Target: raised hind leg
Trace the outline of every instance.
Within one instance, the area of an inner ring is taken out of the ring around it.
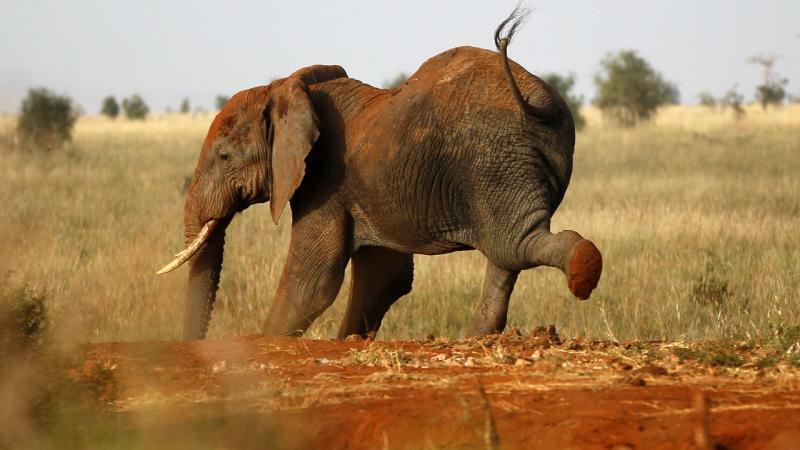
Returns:
[[[583,300],[588,299],[591,293],[597,287],[603,268],[602,256],[593,242],[584,238],[575,231],[567,230],[554,234],[550,232],[549,226],[536,229],[525,240],[524,250],[525,250],[526,265],[533,267],[544,265],[559,268],[566,276],[569,289],[577,297]]]

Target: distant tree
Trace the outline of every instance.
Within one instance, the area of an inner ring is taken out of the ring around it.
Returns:
[[[224,95],[221,94],[216,96],[215,101],[215,106],[217,110],[221,110],[229,100],[230,98],[231,97]]]
[[[649,120],[658,108],[666,104],[679,102],[679,91],[675,85],[663,79],[662,75],[653,69],[648,62],[631,50],[625,50],[607,55],[601,62],[601,70],[595,75],[594,82],[598,91],[593,102],[608,117],[624,126],[633,126],[640,122]]]
[[[765,111],[769,105],[780,106],[785,100],[787,95],[785,87],[788,83],[787,79],[780,80],[757,86],[756,89],[756,98]]]
[[[143,99],[139,94],[135,94],[130,97],[122,100],[122,108],[127,118],[133,120],[144,120],[149,112],[149,108]]]
[[[581,107],[583,103],[583,97],[572,93],[575,82],[575,74],[571,73],[565,76],[554,73],[550,73],[543,76],[544,81],[548,83],[552,87],[559,92],[566,102],[569,108],[572,113],[573,119],[576,129],[581,130],[585,125],[585,119],[581,113]]]
[[[114,119],[118,116],[120,111],[120,107],[114,96],[107,96],[103,101],[100,113],[112,119]]]
[[[184,98],[181,103],[179,109],[180,113],[183,114],[187,114],[191,112],[190,102],[188,98]]]
[[[783,103],[787,95],[785,88],[789,80],[779,78],[773,71],[773,69],[778,57],[774,55],[757,55],[748,59],[748,62],[762,66],[763,70],[763,77],[762,84],[756,86],[756,98],[765,111],[769,105],[779,106]]]
[[[700,93],[698,97],[700,105],[707,107],[714,108],[717,106],[717,101],[711,93],[705,91]]]
[[[734,86],[728,90],[722,99],[721,103],[723,107],[729,107],[732,109],[735,119],[741,119],[745,115],[745,111],[742,107],[744,98],[742,94],[738,93],[737,86]]]
[[[45,88],[35,88],[28,91],[27,96],[22,102],[17,127],[17,131],[21,141],[41,149],[50,149],[61,145],[71,139],[71,132],[78,115],[77,111],[69,97],[57,95]]]
[[[398,74],[393,78],[388,80],[384,80],[383,84],[383,88],[388,89],[392,89],[398,87],[407,81],[408,77],[408,74],[402,72]]]
[[[669,82],[665,82],[664,88],[665,90],[665,97],[666,99],[665,104],[672,105],[676,105],[680,104],[680,100],[681,96],[678,87],[673,83]]]

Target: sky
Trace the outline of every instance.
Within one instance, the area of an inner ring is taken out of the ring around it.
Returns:
[[[220,1],[184,0],[158,1],[74,0],[70,1],[0,0],[0,113],[15,113],[29,87],[44,87],[69,96],[88,113],[97,113],[106,94],[121,98],[139,92],[155,112],[176,108],[186,96],[193,105],[210,109],[218,93],[226,95],[288,75],[296,69],[313,64],[340,64],[350,76],[378,87],[401,72],[412,73],[426,59],[461,44],[493,49],[493,30],[512,11],[518,0],[410,0],[389,2],[345,0],[335,1]],[[746,61],[756,54],[777,54],[776,74],[789,79],[788,91],[800,98],[800,0],[683,0],[655,1],[633,0],[539,0],[526,2],[535,11],[509,48],[509,56],[535,74],[574,72],[578,80],[574,90],[589,102],[595,93],[593,78],[603,57],[610,51],[634,49],[680,89],[683,103],[696,103],[699,92],[708,91],[718,97],[735,85],[750,101],[762,75],[761,68]]]

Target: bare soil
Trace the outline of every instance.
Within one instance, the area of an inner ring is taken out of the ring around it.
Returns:
[[[163,447],[380,449],[465,448],[548,448],[657,449],[661,448],[800,449],[800,378],[796,367],[785,362],[767,363],[769,350],[743,344],[724,349],[685,343],[560,341],[553,329],[541,329],[529,336],[514,333],[462,341],[434,339],[418,342],[391,342],[364,340],[326,341],[254,336],[192,342],[111,343],[85,346],[61,375],[65,381],[86,387],[93,410],[100,410],[113,422],[115,431],[144,446]]]

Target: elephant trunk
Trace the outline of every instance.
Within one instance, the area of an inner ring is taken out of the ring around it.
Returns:
[[[186,292],[186,300],[183,339],[187,340],[200,339],[205,337],[208,327],[211,313],[218,289],[223,259],[225,232],[229,220],[221,220],[207,238],[204,245],[189,259],[190,269]],[[198,236],[203,231],[198,232],[199,226],[195,224],[187,224],[185,232],[187,245],[196,241]]]

